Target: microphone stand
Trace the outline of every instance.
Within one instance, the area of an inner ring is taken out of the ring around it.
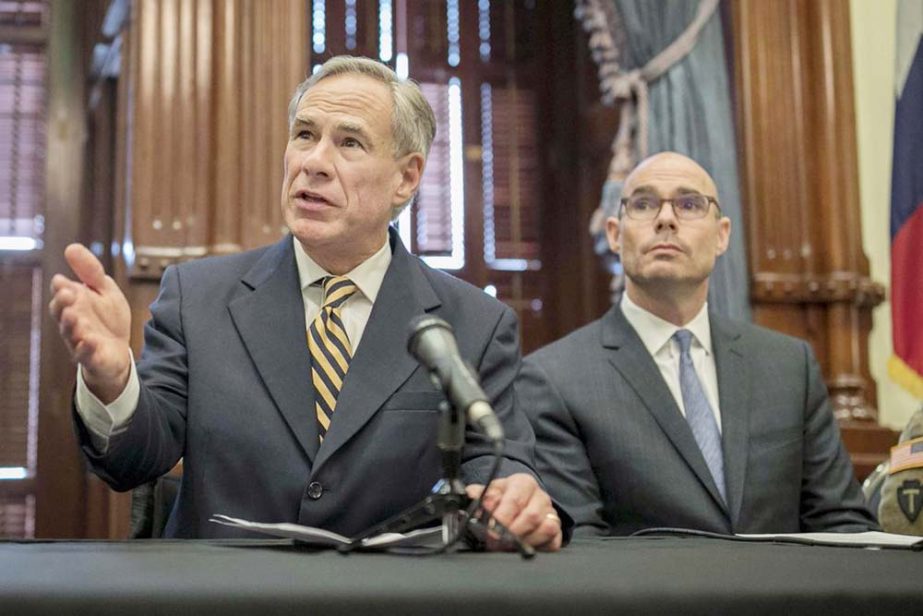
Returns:
[[[438,519],[441,523],[443,545],[439,552],[451,549],[463,535],[477,540],[486,538],[486,533],[480,518],[488,515],[473,517],[474,511],[469,511],[472,501],[466,492],[465,485],[461,479],[461,455],[465,440],[465,420],[463,414],[454,406],[443,400],[440,404],[440,423],[437,443],[441,452],[443,476],[433,487],[431,494],[418,503],[351,539],[349,543],[338,547],[339,552],[345,554],[362,547],[363,540],[388,532],[400,533],[420,527]],[[523,558],[532,558],[535,553],[534,549],[494,519],[488,527],[502,539],[511,541]]]

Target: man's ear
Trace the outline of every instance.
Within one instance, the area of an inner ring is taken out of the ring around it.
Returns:
[[[407,202],[417,190],[421,180],[425,162],[423,155],[419,153],[412,153],[406,155],[399,160],[400,180],[392,199],[392,205],[396,206]]]
[[[609,216],[605,222],[605,226],[606,234],[610,250],[618,255],[620,248],[619,244],[620,234],[620,222],[618,218],[614,216]]]
[[[731,230],[731,221],[728,217],[724,216],[719,219],[718,238],[716,249],[716,257],[720,256],[726,252],[729,246],[729,241]]]

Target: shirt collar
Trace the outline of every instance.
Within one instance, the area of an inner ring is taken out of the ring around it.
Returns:
[[[381,248],[374,254],[345,275],[354,283],[362,294],[374,304],[392,258],[389,241],[387,237]],[[299,241],[293,235],[296,262],[302,291],[322,278],[332,276],[308,255]]]
[[[640,307],[629,298],[627,292],[623,292],[620,304],[623,313],[631,326],[635,329],[651,356],[656,356],[680,328],[669,322]],[[706,351],[708,355],[712,355],[712,347],[707,302],[705,302],[696,316],[682,327],[689,330],[693,336]]]

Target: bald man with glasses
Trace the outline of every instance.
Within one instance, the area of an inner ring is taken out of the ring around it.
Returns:
[[[625,535],[647,528],[674,527],[728,534],[824,531],[864,531],[878,527],[866,508],[836,424],[818,365],[807,342],[744,323],[732,321],[709,312],[707,301],[709,278],[717,258],[727,250],[732,222],[721,214],[717,188],[708,173],[692,159],[666,151],[642,161],[626,179],[619,214],[606,220],[610,248],[620,255],[626,281],[623,297],[603,317],[527,357],[517,384],[517,396],[537,432],[536,465],[551,495],[576,520],[576,534]]]

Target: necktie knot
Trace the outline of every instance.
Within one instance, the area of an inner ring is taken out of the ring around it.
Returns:
[[[356,285],[348,278],[344,276],[328,276],[321,281],[324,288],[324,299],[322,307],[336,309],[342,306],[358,289]]]
[[[674,333],[673,338],[676,340],[680,347],[681,354],[688,355],[690,351],[692,338],[692,332],[687,329],[679,329]]]

